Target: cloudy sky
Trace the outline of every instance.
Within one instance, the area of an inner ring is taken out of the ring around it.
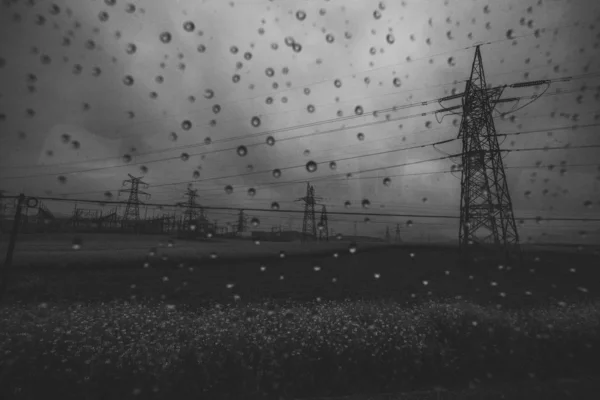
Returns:
[[[461,151],[461,141],[457,139],[460,116],[439,113],[438,98],[463,91],[470,72],[476,44],[480,44],[487,81],[494,86],[542,79],[573,78],[537,87],[506,88],[503,98],[524,97],[498,107],[498,111],[518,110],[504,118],[495,112],[495,124],[504,153],[504,164],[517,218],[600,218],[600,147],[590,147],[600,143],[600,57],[600,5],[591,0],[454,0],[384,1],[362,0],[203,0],[62,0],[52,1],[5,0],[0,11],[0,187],[8,193],[95,200],[115,199],[128,174],[144,178],[153,203],[170,204],[182,200],[189,183],[198,191],[202,205],[269,209],[274,201],[283,209],[302,210],[295,199],[304,195],[309,180],[329,210],[425,215],[421,217],[361,217],[330,216],[330,226],[337,232],[353,233],[356,220],[358,233],[380,235],[399,222],[406,238],[455,238],[459,221],[434,215],[459,216],[460,172],[450,173],[461,159],[446,157]],[[520,236],[537,240],[598,241],[599,223],[568,221],[525,222]],[[264,229],[290,222],[287,214],[254,212]],[[46,202],[53,211],[68,213],[74,203]],[[210,218],[234,222],[233,213],[213,211]],[[293,214],[291,221],[296,230],[301,226],[301,214]],[[307,170],[309,160],[317,164],[316,172]],[[460,105],[460,100],[449,100],[443,106]],[[367,211],[360,206],[365,198],[371,203]],[[533,103],[530,96],[544,94]]]

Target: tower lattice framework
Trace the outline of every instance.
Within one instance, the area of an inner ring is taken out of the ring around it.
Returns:
[[[129,179],[123,181],[123,186],[130,185],[130,189],[120,189],[118,194],[125,193],[129,193],[129,196],[125,211],[122,220],[123,227],[129,222],[133,222],[135,223],[139,222],[140,217],[139,212],[139,205],[143,203],[139,200],[139,196],[143,195],[150,199],[150,194],[139,190],[141,185],[145,190],[150,186],[141,180],[141,177],[137,178],[128,173]]]
[[[322,241],[322,240],[329,241],[329,234],[328,221],[327,210],[325,205],[322,205],[322,209],[320,218],[319,227],[319,240]]]
[[[185,207],[184,216],[184,225],[186,228],[190,228],[195,225],[199,218],[204,217],[204,213],[202,208],[196,203],[196,199],[198,198],[197,189],[193,190],[191,188],[187,188],[186,193],[183,195],[189,199],[186,202],[178,203],[178,205]]]
[[[493,111],[505,87],[488,88],[486,83],[480,49],[477,45],[470,78],[467,82],[462,101],[463,115],[458,138],[462,138],[462,164],[459,245],[461,253],[466,261],[474,245],[486,247],[491,244],[493,249],[502,250],[507,260],[513,260],[521,256],[518,234],[500,148],[497,137],[493,117]]]
[[[308,181],[307,183],[307,189],[306,196],[295,201],[303,201],[305,204],[303,223],[302,238],[302,242],[305,242],[310,236],[313,240],[317,238],[317,227],[315,221],[315,207],[317,200],[320,200],[320,198],[316,198],[314,188]]]

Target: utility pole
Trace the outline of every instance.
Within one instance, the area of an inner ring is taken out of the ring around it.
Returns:
[[[130,188],[126,190],[121,188],[119,191],[119,196],[122,192],[129,193],[129,197],[122,221],[122,227],[125,227],[128,221],[133,221],[137,233],[140,216],[139,215],[139,205],[143,203],[139,199],[138,195],[144,195],[148,198],[150,198],[150,194],[139,190],[141,184],[146,190],[149,185],[141,180],[142,178],[137,178],[129,174],[127,175],[131,178],[123,181],[123,186],[129,184]]]
[[[302,198],[297,199],[296,201],[303,201],[305,204],[304,216],[303,221],[302,242],[305,242],[310,236],[314,241],[317,237],[315,218],[315,209],[316,201],[322,198],[315,198],[314,187],[307,181],[307,189],[306,196]]]

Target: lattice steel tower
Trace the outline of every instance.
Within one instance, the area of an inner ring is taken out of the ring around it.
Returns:
[[[326,207],[327,206],[323,205],[318,228],[319,228],[319,240],[322,241],[322,240],[329,241],[329,236],[328,220]]]
[[[132,186],[128,189],[119,189],[119,195],[123,192],[129,193],[129,198],[126,207],[124,215],[122,220],[122,224],[125,225],[129,221],[138,222],[140,218],[139,213],[139,205],[143,203],[139,199],[139,195],[143,195],[150,199],[150,194],[139,190],[140,184],[144,189],[148,189],[148,184],[142,181],[141,178],[137,178],[129,174],[127,175],[131,178],[123,181],[123,186],[129,184]]]
[[[304,201],[305,207],[303,222],[302,242],[305,242],[310,235],[313,239],[317,239],[317,233],[316,231],[317,227],[315,221],[315,210],[316,200],[320,200],[320,198],[316,198],[314,192],[314,187],[307,181],[307,193],[305,197],[297,199],[296,201]]]
[[[492,244],[492,248],[503,251],[508,262],[521,257],[518,234],[499,145],[493,118],[493,111],[505,87],[489,88],[486,83],[479,45],[477,45],[470,78],[467,82],[462,101],[462,119],[458,137],[463,139],[459,241],[460,251],[466,261],[473,246]]]
[[[185,202],[176,203],[179,205],[185,207],[184,216],[184,225],[188,228],[196,224],[199,217],[204,217],[203,209],[196,203],[196,198],[198,197],[197,190],[193,190],[188,187],[186,192],[184,195],[189,199]]]

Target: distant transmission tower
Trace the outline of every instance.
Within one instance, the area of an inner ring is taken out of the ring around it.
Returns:
[[[237,233],[241,233],[246,231],[247,229],[247,223],[248,217],[245,215],[244,210],[240,210],[239,213],[237,227]]]
[[[305,197],[295,200],[298,201],[305,201],[305,208],[303,221],[302,242],[304,242],[310,237],[316,240],[317,236],[315,218],[315,209],[316,201],[321,199],[315,197],[314,188],[308,181],[307,184],[307,193]]]
[[[199,217],[203,217],[203,210],[197,205],[196,200],[198,196],[197,189],[193,190],[188,187],[186,192],[184,195],[189,199],[185,202],[176,203],[179,205],[185,207],[184,216],[184,226],[189,229],[192,226],[196,226]]]
[[[389,243],[391,242],[390,231],[389,226],[386,226],[385,240],[388,244]]]
[[[123,217],[122,222],[122,226],[126,226],[128,222],[132,222],[137,225],[140,219],[139,212],[139,205],[143,203],[139,199],[138,195],[143,195],[150,199],[150,194],[139,190],[141,184],[145,190],[148,188],[148,184],[142,181],[141,178],[137,178],[129,174],[127,175],[131,178],[123,181],[123,186],[129,184],[131,185],[129,189],[119,189],[119,196],[122,192],[129,193],[129,197]]]
[[[329,241],[329,235],[328,220],[326,206],[324,205],[323,204],[322,209],[319,225],[319,239],[321,242],[324,238],[325,241]]]
[[[500,149],[493,119],[493,112],[496,105],[502,102],[514,101],[514,99],[499,100],[507,85],[492,88],[486,84],[480,49],[477,45],[470,78],[467,82],[462,101],[462,119],[458,137],[463,139],[460,216],[459,247],[465,262],[470,260],[469,254],[473,245],[481,247],[491,243],[496,250],[503,250],[507,261],[521,257],[519,238],[515,221]],[[528,86],[528,84],[510,85],[516,87]]]
[[[402,241],[400,233],[400,224],[397,224],[395,234],[395,243],[402,243]]]

